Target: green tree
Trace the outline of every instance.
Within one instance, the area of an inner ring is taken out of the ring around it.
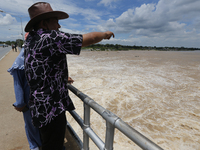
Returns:
[[[16,40],[18,46],[21,47],[22,47],[23,43],[24,43],[23,40],[19,39]]]

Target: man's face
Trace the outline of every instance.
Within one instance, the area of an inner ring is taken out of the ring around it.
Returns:
[[[58,19],[56,18],[51,18],[49,19],[47,20],[49,21],[45,21],[47,29],[50,30],[59,30],[60,26],[61,27],[59,23],[58,24]]]

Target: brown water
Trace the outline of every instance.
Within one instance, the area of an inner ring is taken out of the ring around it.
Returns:
[[[200,52],[198,51],[185,52],[143,51],[119,51],[121,52],[107,51],[101,52],[82,51],[80,56],[76,56],[68,55],[69,74],[75,81],[73,85],[105,108],[111,111],[135,129],[163,148],[169,150],[200,150]],[[115,130],[114,147],[115,150],[119,150],[123,149],[130,150],[139,150],[140,148],[117,130]],[[91,111],[91,126],[93,129],[104,141],[105,137],[105,121],[93,111]],[[82,116],[83,112],[83,106],[82,101],[77,98],[71,92],[70,95],[74,102],[76,107],[76,111]],[[82,138],[82,130],[68,115],[68,121],[73,122],[72,125]],[[91,141],[91,149],[97,149]]]

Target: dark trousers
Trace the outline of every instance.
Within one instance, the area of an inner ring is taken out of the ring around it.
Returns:
[[[42,150],[62,150],[63,148],[64,139],[66,128],[66,116],[64,111],[63,113],[62,113],[56,117],[50,123],[45,126],[41,128],[40,129],[41,138],[42,142]]]

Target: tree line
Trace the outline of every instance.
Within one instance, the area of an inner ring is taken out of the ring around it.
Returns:
[[[9,41],[3,42],[5,41],[0,41],[0,44],[4,44],[4,43],[10,46],[15,45],[16,42],[18,46],[21,47],[22,47],[23,43],[24,43],[23,40],[19,39],[15,40],[17,41]]]
[[[194,48],[190,47],[192,48],[182,47],[164,47],[148,46],[135,46],[137,45],[131,46],[127,45],[111,44],[95,44],[82,48],[85,49],[90,49],[91,51],[95,50],[93,51],[105,51],[109,50],[113,51],[128,50],[150,50],[171,51],[189,51],[200,50],[200,48]]]

